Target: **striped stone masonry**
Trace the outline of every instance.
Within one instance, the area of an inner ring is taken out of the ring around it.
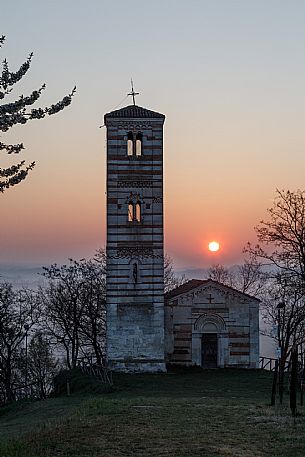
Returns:
[[[164,115],[132,105],[105,115],[105,123],[107,130],[107,304],[107,360],[110,368],[117,371],[134,372],[148,372],[165,371],[164,344],[164,297],[163,238],[163,133]]]
[[[229,287],[211,280],[192,280],[165,296],[166,359],[168,363],[183,365],[198,365],[206,368],[231,367],[258,368],[259,362],[259,300],[246,294],[241,293]]]

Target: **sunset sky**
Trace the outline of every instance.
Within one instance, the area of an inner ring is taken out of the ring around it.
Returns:
[[[0,196],[1,220],[0,263],[37,264],[61,263],[69,258],[91,257],[96,249],[105,245],[105,128],[101,128],[104,114],[116,108],[130,90],[130,78],[133,77],[138,96],[137,104],[165,114],[165,246],[178,268],[207,267],[216,262],[229,265],[241,262],[243,247],[248,240],[255,241],[254,227],[266,214],[266,209],[271,206],[276,188],[305,189],[305,2],[298,0],[187,0],[141,0],[87,0],[29,0],[5,3],[1,8],[1,34],[6,35],[6,42],[0,51],[2,61],[6,56],[12,69],[17,69],[32,50],[34,54],[31,69],[14,90],[11,101],[47,82],[47,87],[37,106],[46,106],[59,100],[76,85],[77,92],[70,107],[55,116],[16,127],[0,137],[3,142],[25,142],[26,150],[18,157],[8,157],[2,154],[0,168],[24,158],[28,162],[35,160],[38,164],[26,181]],[[210,253],[206,247],[211,240],[219,241],[221,248],[217,253]],[[120,108],[132,102],[125,99]]]

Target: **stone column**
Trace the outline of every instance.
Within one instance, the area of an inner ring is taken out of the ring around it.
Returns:
[[[252,302],[249,306],[249,338],[250,342],[249,357],[249,368],[259,368],[259,302]]]
[[[192,335],[192,364],[194,365],[201,366],[202,364],[202,334],[201,332],[197,332],[193,330]]]
[[[223,368],[227,365],[228,361],[228,353],[229,349],[228,336],[228,332],[220,332],[217,334],[218,340],[218,366],[219,368]]]

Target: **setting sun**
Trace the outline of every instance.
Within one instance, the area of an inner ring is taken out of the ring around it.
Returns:
[[[211,241],[210,243],[209,241],[208,248],[209,250],[213,252],[214,252],[218,251],[220,247],[219,243],[215,241]]]

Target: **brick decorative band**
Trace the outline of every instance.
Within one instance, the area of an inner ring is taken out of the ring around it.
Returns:
[[[123,181],[118,181],[117,183],[117,187],[120,188],[126,188],[124,187],[133,188],[149,188],[153,186],[153,182],[151,181],[147,181],[141,180],[133,181],[125,180]]]
[[[141,257],[152,257],[154,256],[153,249],[152,247],[135,246],[133,247],[121,247],[117,249],[117,255],[115,256],[111,256],[109,257],[116,258],[120,258]]]

